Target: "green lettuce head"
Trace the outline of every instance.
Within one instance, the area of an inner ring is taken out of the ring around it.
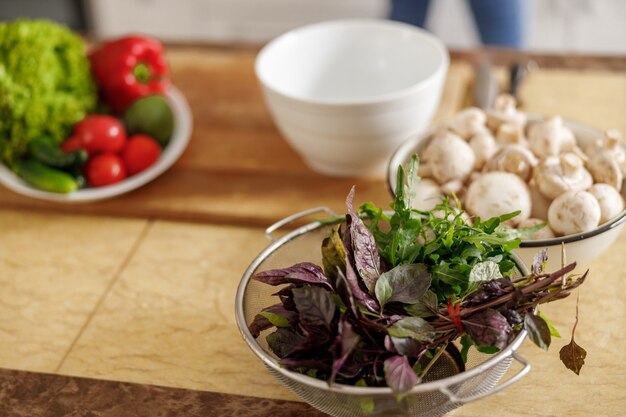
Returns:
[[[97,102],[97,93],[96,86],[91,76],[89,63],[82,39],[65,27],[49,21],[41,20],[18,20],[0,24],[0,159],[9,165],[26,152],[28,143],[35,138],[43,138],[59,145],[71,132],[72,126],[94,108]]]

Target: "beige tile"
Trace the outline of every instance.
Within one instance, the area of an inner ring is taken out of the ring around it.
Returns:
[[[588,71],[581,71],[546,69],[529,74],[520,88],[520,96],[524,104],[525,111],[549,115],[557,115],[590,125],[603,130],[610,128],[618,128],[626,137],[626,120],[625,116],[626,102],[626,75],[622,72]]]
[[[278,398],[295,398],[277,385],[243,341],[236,326],[234,315],[234,300],[237,285],[246,267],[267,243],[260,229],[251,229],[163,222],[157,222],[149,232],[136,254],[117,282],[61,368],[60,373],[196,389]]]
[[[51,215],[2,210],[0,216],[0,367],[49,372],[54,371],[77,335],[145,225],[145,221],[100,218],[96,221],[91,217]]]

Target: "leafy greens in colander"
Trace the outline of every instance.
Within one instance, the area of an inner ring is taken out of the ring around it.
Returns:
[[[485,220],[466,221],[458,202],[445,199],[430,213],[410,208],[418,163],[414,157],[407,176],[401,166],[398,171],[396,194],[389,214],[370,203],[362,205],[357,213],[353,206],[354,188],[349,194],[346,202],[348,213],[321,243],[322,265],[300,263],[290,267],[257,273],[253,279],[282,288],[275,294],[281,301],[260,311],[248,328],[255,338],[268,329],[276,329],[265,336],[271,350],[288,369],[329,381],[362,386],[389,386],[398,394],[404,393],[420,382],[450,343],[460,337],[463,359],[472,346],[485,353],[494,353],[505,348],[522,329],[526,329],[531,340],[546,350],[554,330],[535,307],[540,304],[563,298],[584,281],[586,274],[579,276],[569,274],[576,266],[571,264],[553,273],[545,273],[546,251],[541,251],[535,258],[530,276],[519,277],[510,251],[520,245],[519,233],[502,225],[516,213]],[[561,350],[561,360],[577,374],[584,361],[585,351],[574,343],[572,334],[572,343]]]

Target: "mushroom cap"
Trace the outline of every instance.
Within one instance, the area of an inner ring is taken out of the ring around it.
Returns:
[[[531,234],[530,238],[533,240],[540,240],[554,238],[555,235],[546,220],[535,218],[529,218],[519,223],[517,227],[520,228],[527,228],[535,226],[539,224],[546,224],[542,228],[538,230]]]
[[[572,131],[564,125],[561,117],[556,116],[534,124],[529,127],[528,138],[529,147],[538,157],[555,156],[560,154],[565,151],[572,151],[576,145],[576,140]]]
[[[597,199],[601,210],[600,224],[604,223],[616,216],[624,210],[624,200],[621,194],[611,185],[603,183],[598,183],[590,187],[588,191],[590,193]]]
[[[421,179],[415,186],[415,197],[412,203],[412,207],[418,210],[427,211],[432,210],[435,206],[441,202],[442,191],[437,183],[431,179]]]
[[[469,144],[475,155],[475,162],[474,169],[481,169],[485,163],[487,161],[496,153],[498,146],[494,138],[489,131],[484,131],[472,136],[469,141]]]
[[[534,167],[538,164],[538,160],[531,151],[524,146],[519,144],[512,144],[501,147],[495,155],[494,154],[487,164],[487,168],[492,171],[500,171],[509,172],[519,176],[523,180],[527,182],[531,179]]]
[[[528,144],[524,134],[524,126],[517,123],[508,122],[506,123],[502,123],[497,129],[495,136],[496,139],[499,144]]]
[[[487,131],[486,122],[487,117],[485,113],[482,109],[475,107],[469,107],[457,113],[449,123],[449,128],[454,132],[466,140],[481,132]]]
[[[516,175],[505,172],[495,171],[493,172],[488,172],[482,175],[469,185],[465,197],[465,208],[473,215],[486,219],[510,213],[514,211],[520,210],[520,214],[508,222],[512,224],[516,224],[529,218],[531,210],[531,200],[527,184]]]
[[[550,199],[554,199],[565,192],[572,190],[574,191],[587,189],[594,183],[591,175],[585,168],[582,159],[574,153],[567,153],[560,156],[550,156],[544,159],[535,167],[533,177],[538,189],[542,194]]]
[[[596,152],[589,158],[588,165],[589,170],[595,182],[600,183],[606,183],[614,187],[618,190],[621,190],[624,177],[622,170],[613,152],[608,149],[601,149]]]
[[[422,154],[422,160],[429,166],[432,176],[439,184],[443,184],[451,180],[458,179],[464,180],[470,173],[473,169],[475,162],[475,155],[468,143],[452,132],[448,132],[437,136],[432,139]]]
[[[523,112],[519,112],[516,107],[516,100],[512,95],[504,94],[497,97],[494,104],[494,109],[487,112],[487,126],[492,132],[496,132],[501,124],[506,123],[516,124],[523,127],[526,123],[526,116]]]
[[[578,190],[580,191],[569,191],[558,196],[551,204],[548,211],[548,219],[550,227],[558,234],[563,235],[575,234],[592,230],[598,226],[601,218],[601,209],[599,204],[595,197],[590,193],[586,191]]]
[[[626,147],[623,145],[621,133],[616,129],[610,129],[605,132],[605,137],[593,141],[584,149],[585,153],[592,159],[598,152],[603,152],[611,154],[621,169],[622,175],[626,177]]]

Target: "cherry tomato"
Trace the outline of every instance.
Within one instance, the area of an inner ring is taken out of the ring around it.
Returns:
[[[79,149],[84,149],[81,139],[77,136],[72,136],[68,138],[62,143],[61,147],[64,152],[71,152],[75,151]]]
[[[90,154],[102,152],[118,152],[122,150],[126,142],[126,133],[121,122],[112,116],[104,115],[88,115],[74,127],[74,136],[78,137],[82,143],[82,147]]]
[[[111,153],[103,153],[91,157],[87,163],[86,168],[86,174],[88,182],[91,186],[96,187],[113,184],[123,180],[127,177],[126,169],[122,160],[117,154]]]
[[[138,134],[130,137],[126,145],[121,154],[123,160],[126,166],[129,175],[133,175],[142,171],[154,164],[159,159],[161,152],[161,148],[158,142],[151,137],[143,134]]]

